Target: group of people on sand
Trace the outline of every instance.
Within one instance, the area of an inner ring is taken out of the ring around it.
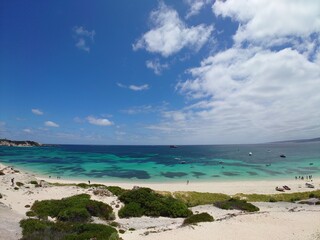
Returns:
[[[304,179],[308,180],[312,180],[312,175],[306,175],[305,177],[303,176],[295,176],[295,179],[298,180],[299,179],[300,180],[304,180]]]

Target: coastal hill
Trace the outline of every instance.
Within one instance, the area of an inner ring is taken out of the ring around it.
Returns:
[[[305,139],[289,140],[282,141],[272,142],[273,143],[300,143],[315,142],[320,142],[320,136],[319,138]]]
[[[39,143],[34,141],[16,141],[5,139],[0,139],[0,146],[6,146],[23,147],[36,147],[41,146],[43,145]]]

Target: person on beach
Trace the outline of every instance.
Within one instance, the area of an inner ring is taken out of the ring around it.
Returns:
[[[14,186],[14,178],[12,178],[11,181],[12,186]]]
[[[88,182],[89,186],[91,182],[90,181],[89,179]]]
[[[189,180],[187,180],[187,186],[189,184]]]

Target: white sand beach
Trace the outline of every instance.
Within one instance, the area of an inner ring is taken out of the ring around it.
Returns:
[[[223,210],[210,205],[197,206],[192,208],[193,213],[207,212],[215,218],[215,222],[207,223],[201,223],[196,226],[188,227],[180,227],[184,219],[156,218],[144,217],[140,218],[122,219],[117,218],[116,220],[126,232],[119,235],[125,240],[150,240],[167,239],[182,240],[239,239],[320,239],[320,205],[311,205],[281,202],[271,203],[261,203],[253,203],[261,209],[257,213],[246,213],[235,210]],[[94,195],[92,188],[84,189],[73,186],[51,186],[43,182],[42,187],[36,187],[29,182],[34,180],[39,182],[44,179],[46,182],[77,183],[77,181],[71,181],[62,179],[44,178],[20,171],[10,167],[0,164],[0,169],[5,175],[0,175],[0,191],[1,195],[0,216],[1,222],[0,233],[1,239],[19,239],[21,235],[21,230],[18,223],[25,215],[35,200],[58,199],[82,193],[89,193],[93,199],[110,204],[116,213],[122,205],[115,196],[103,197]],[[299,180],[246,181],[228,182],[214,182],[200,183],[192,182],[188,184],[184,183],[151,183],[139,184],[134,182],[128,183],[118,183],[98,182],[107,185],[117,185],[123,188],[130,189],[134,186],[147,187],[161,191],[191,191],[225,193],[231,195],[238,193],[253,193],[276,194],[275,187],[286,185],[291,187],[291,192],[298,192],[316,190],[320,189],[320,178],[313,179],[314,189],[306,188],[305,181]],[[17,182],[25,183],[24,185],[15,190]],[[13,177],[15,182],[14,186],[10,183]],[[128,231],[133,227],[135,231]]]

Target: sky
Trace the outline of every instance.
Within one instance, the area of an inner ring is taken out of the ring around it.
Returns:
[[[294,139],[314,138],[320,136],[320,0],[183,0],[179,1],[169,0],[152,1],[148,0],[86,1],[82,0],[32,1],[5,0],[0,2],[0,138],[38,141],[42,143],[123,145],[130,144],[164,145],[175,144],[231,144],[258,143]]]

